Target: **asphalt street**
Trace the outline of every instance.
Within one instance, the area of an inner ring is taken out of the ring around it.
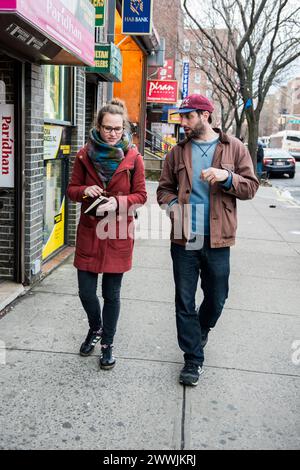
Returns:
[[[287,191],[290,193],[291,197],[295,199],[299,204],[300,202],[300,161],[296,161],[296,170],[295,177],[292,179],[290,178],[286,175],[282,177],[271,177],[269,181],[271,182],[272,186],[278,188],[282,191],[286,192],[288,195]]]

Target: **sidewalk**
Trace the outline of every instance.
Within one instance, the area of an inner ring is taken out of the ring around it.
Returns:
[[[99,371],[98,366],[99,346],[92,357],[82,359],[77,352],[87,330],[87,321],[77,296],[76,272],[70,259],[19,300],[14,307],[0,322],[0,380],[1,386],[0,449],[145,449],[150,450],[191,449],[300,449],[299,389],[300,381],[300,207],[285,199],[273,188],[261,187],[254,200],[238,202],[239,225],[237,242],[231,253],[230,293],[226,307],[215,329],[210,334],[206,349],[205,372],[196,388],[185,388],[178,384],[178,375],[182,365],[182,354],[177,345],[174,312],[174,290],[168,240],[138,240],[136,244],[134,269],[124,276],[121,315],[115,343],[116,367],[111,371]],[[155,202],[156,183],[148,183],[149,203]],[[199,290],[198,301],[202,298]]]

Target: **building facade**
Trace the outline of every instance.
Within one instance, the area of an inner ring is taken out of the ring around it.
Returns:
[[[296,77],[288,82],[285,86],[280,87],[275,93],[270,94],[266,97],[260,120],[259,133],[260,136],[268,136],[279,131],[286,130],[293,130],[300,131],[300,77]]]
[[[130,36],[131,48],[135,46],[137,55],[122,73],[122,61],[126,64],[126,44],[119,48],[120,39],[119,32],[122,13],[122,1],[110,0],[102,2],[103,25],[95,27],[96,13],[100,17],[99,10],[95,12],[94,4],[99,6],[99,2],[87,0],[54,0],[46,4],[41,0],[7,0],[5,8],[0,7],[0,103],[1,125],[0,222],[0,283],[6,280],[29,285],[39,280],[47,262],[67,248],[75,245],[77,224],[80,212],[80,205],[66,200],[66,189],[76,154],[86,141],[99,109],[107,100],[115,96],[125,99],[131,120],[137,124],[137,142],[142,148],[146,108],[145,102],[146,76],[145,67],[147,56],[160,47],[157,35],[145,36]],[[131,97],[133,78],[128,81],[127,71],[131,68],[139,71],[134,101]],[[97,59],[108,50],[114,54],[104,61]]]

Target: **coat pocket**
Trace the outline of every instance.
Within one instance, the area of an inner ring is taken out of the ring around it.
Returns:
[[[78,226],[77,232],[76,247],[76,251],[82,256],[88,257],[92,257],[94,254],[94,243],[96,235],[96,231],[95,227],[87,227],[86,225],[80,224]]]
[[[233,238],[235,235],[237,228],[237,224],[236,209],[235,202],[233,198],[227,197],[226,199],[222,199],[222,234],[223,238]]]

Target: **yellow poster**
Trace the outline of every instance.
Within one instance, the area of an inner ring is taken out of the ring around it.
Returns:
[[[177,110],[173,108],[168,110],[168,123],[179,124],[181,123],[180,117],[178,113],[174,114]]]
[[[43,261],[51,254],[59,248],[64,245],[64,239],[65,217],[65,198],[64,198],[61,205],[59,213],[55,216],[54,221],[54,226],[50,236],[46,244],[43,249],[42,256]]]

